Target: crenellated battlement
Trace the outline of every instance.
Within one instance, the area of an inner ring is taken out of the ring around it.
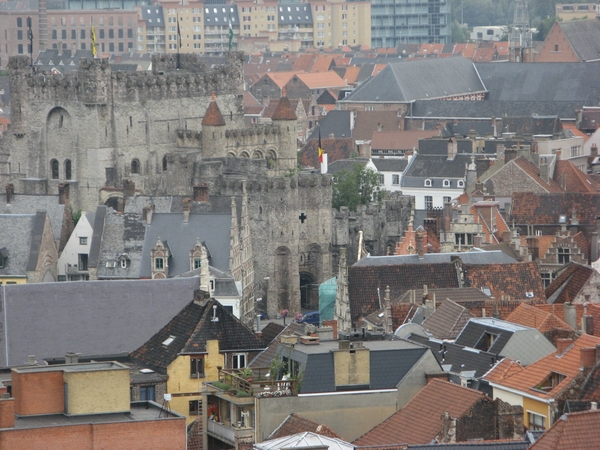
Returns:
[[[107,59],[82,59],[76,72],[65,74],[55,74],[29,65],[29,58],[25,56],[10,57],[8,66],[10,71],[11,95],[16,103],[30,101],[48,100],[66,102],[80,102],[91,105],[101,105],[118,100],[123,100],[144,102],[149,99],[158,100],[176,98],[186,98],[205,97],[214,92],[218,95],[243,95],[243,53],[233,52],[227,55],[225,65],[210,67],[196,55],[180,55],[179,59],[166,55],[153,55],[153,72],[133,72],[113,71]]]

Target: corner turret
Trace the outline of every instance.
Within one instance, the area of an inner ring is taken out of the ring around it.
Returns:
[[[280,171],[293,170],[297,167],[297,155],[296,132],[297,117],[284,89],[280,100],[272,117],[273,123],[280,126],[280,146],[278,158],[278,168]]]
[[[226,146],[225,135],[225,130],[226,122],[218,106],[214,92],[213,92],[211,101],[201,122],[202,128],[202,152],[204,157],[212,157],[219,156],[219,152]]]

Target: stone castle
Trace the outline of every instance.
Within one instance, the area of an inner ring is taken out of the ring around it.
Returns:
[[[381,206],[371,206],[354,215],[344,211],[337,213],[331,209],[332,181],[329,175],[297,171],[296,116],[287,98],[282,98],[273,117],[273,124],[243,127],[243,53],[229,52],[224,63],[213,64],[194,55],[180,55],[179,60],[163,55],[154,55],[151,73],[112,71],[106,59],[83,60],[78,71],[63,76],[37,72],[30,66],[28,57],[14,57],[9,60],[12,126],[0,142],[0,182],[13,184],[15,193],[38,194],[56,193],[61,186],[68,182],[72,209],[92,210],[101,203],[120,209],[131,195],[191,197],[197,211],[214,212],[230,208],[232,197],[246,198],[253,252],[253,268],[242,262],[241,275],[248,298],[264,299],[261,308],[272,315],[283,308],[292,312],[318,307],[317,285],[336,274],[340,248],[349,247],[349,264],[356,254],[359,230],[364,231],[364,241],[373,254],[383,254],[402,234],[410,213],[411,201],[406,197],[396,198]],[[254,306],[246,305],[247,321],[254,315]]]

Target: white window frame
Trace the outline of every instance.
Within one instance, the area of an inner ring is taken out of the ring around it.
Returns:
[[[426,179],[424,182],[424,186],[427,187],[431,187],[432,185],[432,180],[430,179]]]
[[[232,356],[232,369],[240,369],[246,367],[247,361],[247,354],[245,353],[233,353]]]
[[[464,187],[465,183],[464,180],[458,180],[457,185],[457,187],[461,188]]]
[[[450,180],[446,179],[444,179],[443,182],[443,187],[450,187],[451,185]]]

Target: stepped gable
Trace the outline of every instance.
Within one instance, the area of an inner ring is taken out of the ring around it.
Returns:
[[[226,123],[216,102],[214,91],[212,95],[212,100],[209,105],[207,109],[203,119],[201,123],[202,126],[225,126]]]

